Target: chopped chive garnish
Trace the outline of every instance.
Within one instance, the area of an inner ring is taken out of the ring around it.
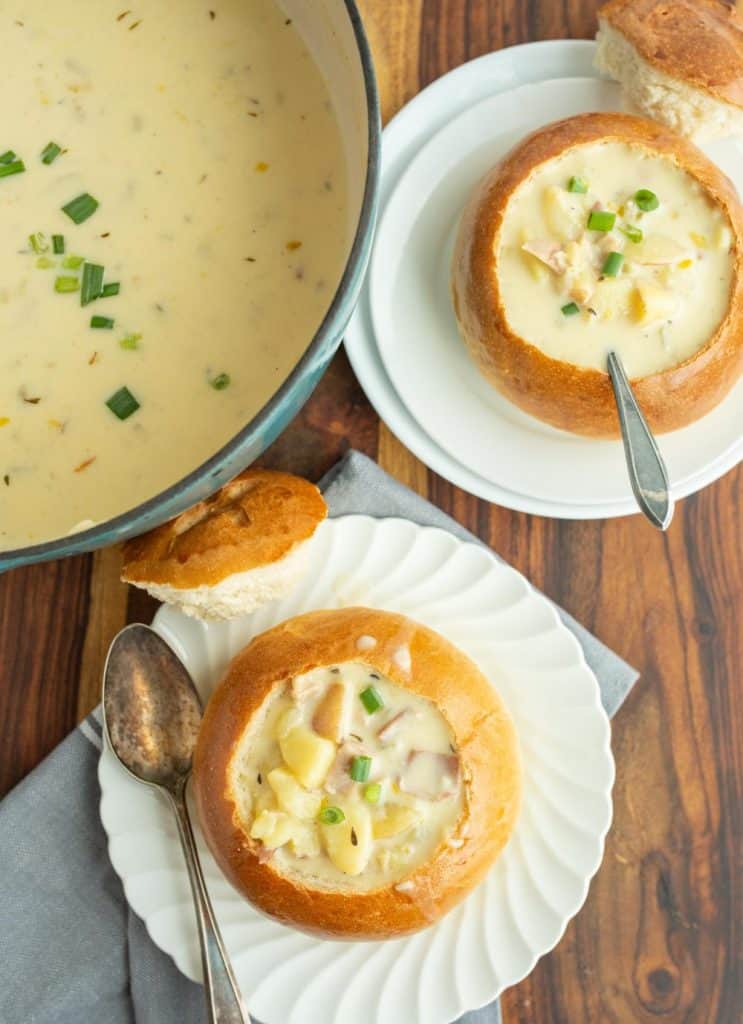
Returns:
[[[590,230],[606,232],[610,231],[614,226],[616,219],[616,213],[609,211],[594,210],[590,212],[587,225]]]
[[[22,160],[17,160],[12,162],[4,164],[0,164],[0,178],[9,176],[24,172],[25,170],[25,166]]]
[[[105,284],[101,290],[100,297],[108,297],[118,295],[120,291],[120,282],[110,282],[112,283]]]
[[[112,329],[114,325],[114,319],[102,316],[95,315],[91,317],[90,324],[90,328],[101,329]]]
[[[45,234],[40,232],[29,235],[29,242],[34,253],[39,255],[48,251],[49,247],[49,243]]]
[[[41,161],[46,165],[52,164],[62,151],[61,147],[50,141],[41,153]]]
[[[0,155],[0,164],[6,165],[12,162],[18,158],[14,151],[9,150]]]
[[[142,337],[142,333],[131,333],[120,339],[119,344],[122,349],[129,350],[137,350],[139,347],[139,343]]]
[[[229,386],[231,379],[229,374],[225,373],[220,373],[209,381],[211,387],[216,390],[224,390]]]
[[[83,266],[81,294],[81,305],[84,306],[100,297],[102,291],[104,270],[103,266],[91,263],[85,262]]]
[[[59,293],[71,293],[77,291],[80,286],[79,278],[70,276],[60,276],[55,279],[55,291]]]
[[[74,223],[79,224],[87,220],[97,209],[100,203],[88,193],[83,193],[62,207],[62,210]]]
[[[378,690],[374,686],[370,686],[360,692],[359,697],[367,712],[371,714],[384,707],[384,701]]]
[[[578,176],[572,176],[568,183],[568,191],[572,193],[577,193],[584,194],[588,192],[588,184],[585,180]]]
[[[579,313],[580,309],[578,305],[573,301],[561,307],[561,311],[563,315],[567,317],[575,315]]]
[[[108,399],[105,404],[120,420],[125,420],[141,407],[139,403],[126,386],[123,386]]]
[[[39,256],[36,261],[36,267],[40,269],[50,269],[56,266],[56,261],[46,256]]]
[[[52,237],[53,254],[62,255],[65,251],[65,240],[63,235],[54,234]]]
[[[349,771],[352,780],[358,782],[365,782],[368,780],[371,768],[372,758],[364,755],[359,755],[352,759]]]
[[[616,277],[620,270],[624,261],[624,257],[622,253],[613,251],[608,254],[602,269],[602,274],[606,277]]]
[[[330,825],[342,823],[345,819],[345,814],[340,808],[333,806],[328,806],[319,811],[318,819],[321,823]]]
[[[84,257],[71,254],[64,257],[62,261],[62,266],[67,269],[78,269],[84,262]]]
[[[650,212],[658,208],[660,204],[657,195],[648,189],[640,189],[635,194],[634,200],[639,209],[645,212]]]
[[[374,804],[378,803],[381,795],[381,785],[378,783],[371,783],[364,788],[364,799],[368,802]]]
[[[632,242],[636,244],[642,242],[644,236],[642,230],[636,226],[628,225],[619,229]]]

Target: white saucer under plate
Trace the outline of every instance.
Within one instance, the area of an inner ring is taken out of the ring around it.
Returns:
[[[267,1024],[444,1024],[489,1001],[530,972],[537,959],[553,947],[586,897],[589,881],[600,864],[611,813],[612,761],[609,723],[600,703],[598,686],[579,645],[548,602],[522,576],[477,545],[464,543],[446,532],[400,520],[350,516],[324,522],[313,541],[312,566],[304,583],[286,600],[269,605],[252,616],[231,623],[204,625],[168,608],[159,610],[154,625],[184,661],[205,698],[231,657],[254,635],[292,615],[312,609],[361,604],[403,612],[440,631],[476,660],[496,685],[513,717],[521,744],[525,779],[523,807],[511,840],[483,883],[463,903],[433,927],[411,937],[380,943],[323,941],[271,922],[239,897],[224,879],[196,830],[206,878],[235,971],[251,1013]],[[109,838],[109,853],[133,909],[145,922],[152,939],[194,981],[200,978],[198,943],[185,866],[169,808],[155,794],[129,777],[106,748],[100,757],[101,817]]]
[[[519,136],[549,120],[587,109],[614,109],[619,105],[616,87],[597,78],[591,67],[593,43],[559,42],[518,47],[481,58],[434,83],[399,114],[386,129],[383,150],[383,212],[373,257],[371,283],[376,339],[370,312],[369,280],[345,340],[352,363],[375,408],[416,455],[444,477],[486,499],[520,510],[567,518],[590,518],[633,513],[637,509],[628,486],[620,442],[596,442],[555,431],[522,413],[492,390],[471,364],[458,337],[449,304],[448,263],[458,212],[471,185]],[[693,427],[661,438],[676,498],[694,492],[734,466],[743,456],[743,424],[740,413],[743,384],[720,407]],[[710,153],[741,186],[741,147],[726,142],[710,148]],[[504,93],[503,80],[530,83]],[[405,136],[409,130],[416,135],[411,144]]]

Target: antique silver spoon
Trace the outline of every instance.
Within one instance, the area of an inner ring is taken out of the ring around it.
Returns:
[[[121,764],[136,779],[159,790],[167,799],[174,810],[193,893],[199,933],[210,1024],[249,1024],[248,1012],[242,1001],[214,915],[203,877],[187,807],[185,793],[202,714],[200,698],[186,669],[171,649],[155,631],[142,624],[133,624],[123,629],[114,639],[109,650],[104,671],[103,704],[105,731],[110,745]]]
[[[673,517],[674,505],[669,486],[667,471],[656,441],[637,402],[620,358],[613,350],[607,357],[607,366],[613,389],[618,411],[628,472],[632,489],[640,509],[650,522],[659,529],[666,530]]]

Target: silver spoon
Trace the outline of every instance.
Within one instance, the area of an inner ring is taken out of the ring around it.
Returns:
[[[109,650],[104,671],[103,704],[105,730],[110,745],[121,764],[136,779],[157,789],[166,796],[174,811],[194,897],[200,941],[209,1020],[213,1024],[249,1024],[249,1016],[241,998],[215,918],[204,880],[187,808],[185,793],[202,714],[200,698],[185,667],[161,637],[146,625],[134,624],[123,629],[114,639]]]
[[[673,516],[674,504],[669,485],[667,471],[656,441],[636,400],[620,358],[613,350],[607,357],[608,371],[614,392],[620,423],[628,472],[632,489],[641,511],[653,525],[662,530],[668,529]]]

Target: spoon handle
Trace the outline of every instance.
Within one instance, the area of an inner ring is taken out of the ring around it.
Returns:
[[[632,489],[641,510],[653,525],[662,530],[669,526],[673,515],[674,505],[670,491],[666,467],[654,437],[637,402],[621,361],[615,352],[610,352],[607,360],[608,370],[614,392],[620,423],[628,472]]]
[[[186,803],[185,783],[174,793],[168,792],[174,809],[193,894],[200,939],[204,980],[210,1024],[250,1024],[250,1018],[241,997],[219,930],[205,883]]]

